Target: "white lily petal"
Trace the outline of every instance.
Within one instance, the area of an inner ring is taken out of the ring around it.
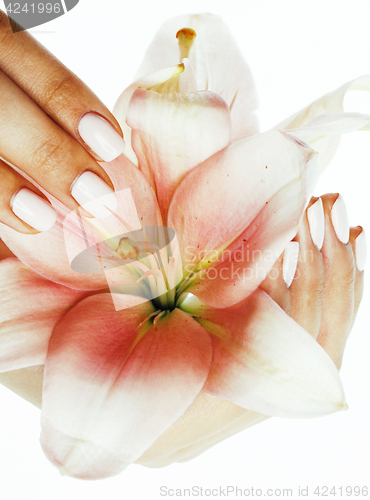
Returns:
[[[186,68],[191,72],[193,71],[190,65],[182,64],[178,64],[173,66],[162,68],[158,71],[152,72],[144,77],[137,80],[124,90],[118,99],[113,109],[113,113],[119,122],[125,138],[126,146],[123,154],[138,167],[138,160],[131,146],[131,128],[126,123],[126,118],[127,112],[131,98],[135,90],[139,88],[149,90],[165,84],[166,82],[183,73]],[[184,86],[184,79],[176,80],[177,86],[181,85]],[[191,81],[190,77],[186,81]]]
[[[318,154],[318,159],[321,169],[325,168],[334,156],[339,143],[339,136],[344,133],[347,133],[358,130],[370,130],[370,115],[358,113],[344,112],[343,103],[346,93],[351,90],[359,90],[370,91],[370,75],[365,75],[349,82],[337,89],[329,93],[318,99],[300,111],[282,122],[274,128],[282,130],[287,130],[295,136],[309,143]]]
[[[347,408],[343,389],[337,369],[327,353],[312,337],[291,318],[262,290],[258,289],[252,296],[226,309],[215,309],[204,304],[195,311],[193,306],[191,313],[199,316],[198,322],[211,334],[213,341],[213,358],[211,370],[204,390],[216,396],[227,399],[244,408],[267,415],[292,418],[316,417],[332,413]]]
[[[212,91],[222,96],[228,105],[231,113],[234,140],[241,137],[249,136],[258,132],[258,125],[255,113],[257,106],[257,95],[253,79],[250,70],[229,31],[227,27],[218,16],[206,13],[194,15],[184,15],[169,20],[162,25],[148,49],[137,74],[138,78],[164,67],[181,62],[178,41],[175,33],[184,28],[192,28],[196,33],[196,37],[188,53],[188,57],[195,71],[199,89]]]

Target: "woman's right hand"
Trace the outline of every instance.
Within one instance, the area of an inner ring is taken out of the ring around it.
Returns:
[[[8,16],[0,10],[0,159],[0,221],[19,232],[32,234],[46,230],[53,226],[56,219],[56,212],[45,195],[23,176],[28,177],[72,210],[87,202],[108,194],[114,206],[115,198],[112,182],[97,161],[111,161],[120,155],[124,148],[124,142],[118,122],[92,91],[26,31],[13,33]],[[94,216],[102,216],[105,209],[97,201],[88,211]],[[0,248],[3,255],[6,250]]]

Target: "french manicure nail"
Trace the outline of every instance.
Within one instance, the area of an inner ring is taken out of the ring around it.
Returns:
[[[364,270],[367,258],[367,245],[365,232],[363,229],[360,234],[356,239],[355,251],[356,257],[356,263],[357,267],[360,272]]]
[[[299,243],[294,241],[288,244],[284,252],[283,263],[283,277],[286,284],[289,288],[293,280],[297,268],[299,252]]]
[[[13,198],[11,204],[11,209],[15,215],[35,229],[41,232],[50,229],[54,224],[57,218],[57,213],[51,205],[42,198],[28,188],[21,188]]]
[[[74,199],[87,211],[96,218],[103,218],[112,214],[108,209],[115,211],[118,205],[118,199],[113,189],[104,182],[101,178],[91,171],[86,171],[79,176],[72,185],[71,194]]]
[[[332,207],[331,214],[332,223],[336,234],[338,238],[342,243],[347,244],[349,240],[349,234],[350,230],[347,210],[342,196],[340,194]]]
[[[320,198],[307,210],[307,214],[311,236],[313,242],[320,251],[323,245],[325,230],[325,219],[322,199]]]
[[[123,152],[125,145],[124,140],[107,120],[94,113],[86,113],[81,119],[78,126],[78,131],[81,137],[92,150],[103,160],[108,162],[113,160],[119,156]]]

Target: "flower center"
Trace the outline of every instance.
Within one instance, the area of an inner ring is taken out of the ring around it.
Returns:
[[[175,233],[172,228],[157,226],[144,226],[139,230],[131,230],[122,237],[115,248],[113,260],[116,266],[124,266],[125,270],[122,282],[122,293],[127,293],[127,288],[124,284],[128,274],[132,275],[134,285],[133,289],[134,293],[151,300],[156,309],[159,313],[173,310],[176,306],[185,281],[183,278],[180,251]],[[117,288],[117,275],[115,275],[115,288]]]
[[[187,273],[183,272],[180,248],[175,231],[171,227],[159,226],[143,226],[139,229],[132,228],[120,215],[106,207],[118,222],[122,232],[116,236],[112,236],[109,229],[102,224],[99,219],[89,219],[80,224],[86,247],[83,251],[76,255],[71,264],[72,269],[79,272],[104,272],[111,294],[126,294],[138,296],[152,302],[156,310],[150,317],[160,317],[180,306],[187,295],[186,290],[204,269],[196,269]],[[94,244],[89,244],[89,238],[96,236],[100,237],[100,241]],[[85,229],[85,224],[89,225],[92,232],[89,237]],[[111,222],[114,228],[116,223]]]

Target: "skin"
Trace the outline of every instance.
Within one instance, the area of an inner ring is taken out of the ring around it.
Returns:
[[[283,255],[274,265],[276,279],[266,278],[261,286],[297,323],[308,331],[322,345],[339,369],[341,365],[346,340],[353,326],[363,293],[363,272],[358,271],[355,260],[355,247],[356,239],[362,232],[361,226],[351,228],[349,242],[345,244],[341,243],[336,236],[331,220],[331,209],[338,196],[337,194],[322,195],[325,217],[325,240],[320,252],[312,242],[306,212],[295,240],[300,243],[300,255],[309,255],[306,260],[300,258],[294,280],[289,289],[284,283],[282,269]],[[228,401],[201,392],[183,416],[164,433],[157,440],[136,462],[151,467],[162,467],[177,461],[188,461],[226,438],[264,420],[268,417],[243,409]],[[37,366],[0,374],[0,382],[7,387],[40,408],[42,397],[43,366]],[[0,248],[0,258],[7,257],[7,248]],[[312,198],[309,208],[318,198]]]
[[[82,173],[87,170],[94,172],[113,188],[112,182],[97,161],[103,161],[84,142],[78,134],[78,125],[80,120],[87,112],[93,112],[106,119],[122,137],[122,132],[115,118],[96,96],[82,81],[51,54],[26,31],[13,34],[7,14],[0,10],[0,127],[2,131],[0,139],[0,184],[0,221],[19,232],[33,235],[38,231],[19,219],[11,210],[11,199],[21,187],[26,187],[48,201],[44,194],[25,178],[24,174],[30,177],[40,186],[72,210],[76,209],[79,205],[71,196],[70,191],[73,181]]]

